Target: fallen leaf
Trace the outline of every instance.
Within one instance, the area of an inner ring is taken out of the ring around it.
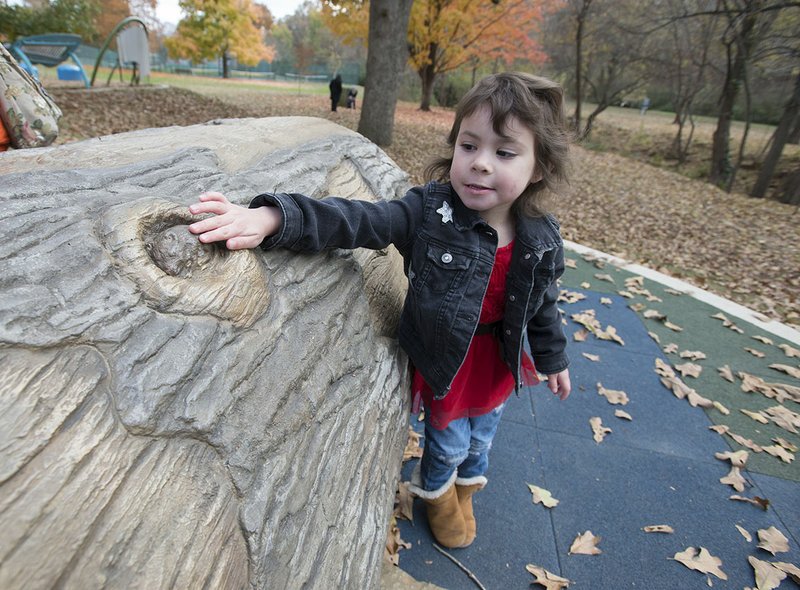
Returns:
[[[800,428],[800,415],[790,410],[784,406],[779,405],[768,408],[763,411],[769,418],[773,422],[781,428],[797,435],[798,431],[797,428]]]
[[[735,525],[737,529],[745,539],[748,542],[752,542],[752,537],[750,533],[745,529],[739,525]]]
[[[759,453],[763,451],[762,447],[755,443],[751,440],[730,431],[730,428],[726,425],[715,425],[708,428],[718,433],[727,435],[739,444],[755,452]]]
[[[643,288],[644,284],[644,277],[640,275],[630,277],[625,280],[625,286],[631,288],[629,287]]]
[[[724,366],[718,369],[720,376],[732,383],[736,382],[732,371],[728,365],[724,365]]]
[[[778,437],[771,440],[784,448],[789,451],[795,453],[800,450],[797,446],[790,442],[782,438]]]
[[[609,306],[611,306],[613,302],[612,299],[605,297],[601,297],[600,302],[602,304]]]
[[[558,505],[559,501],[553,497],[550,491],[532,484],[527,484],[532,494],[532,502],[535,504],[539,503],[548,508],[552,508]]]
[[[772,565],[768,562],[760,560],[750,555],[747,559],[753,568],[756,585],[756,590],[773,590],[778,587],[787,574]]]
[[[672,354],[677,353],[679,349],[678,345],[674,343],[669,344],[663,348],[663,351],[668,354]]]
[[[647,293],[646,298],[648,302],[663,302],[663,300],[659,297],[652,294],[648,294]]]
[[[728,499],[736,501],[740,501],[752,504],[760,508],[765,511],[767,510],[770,504],[770,500],[756,496],[752,498],[748,498],[743,496],[733,495]]]
[[[788,574],[795,583],[800,584],[800,568],[793,564],[782,562],[772,562],[772,566]]]
[[[786,356],[792,358],[800,358],[800,349],[793,348],[793,347],[787,344],[782,344],[778,346],[781,350],[783,350]]]
[[[595,555],[603,553],[597,546],[601,540],[601,537],[592,535],[591,531],[586,531],[576,537],[571,546],[568,553],[570,555],[574,554]]]
[[[674,331],[679,332],[683,331],[683,328],[675,324],[668,321],[664,321],[664,326]]]
[[[695,378],[699,377],[702,372],[702,366],[694,363],[682,363],[684,364],[675,365],[675,369],[680,372],[683,377],[689,376]]]
[[[618,290],[618,294],[623,297],[630,299],[634,298],[634,295],[631,293],[627,291],[623,290],[619,291]]]
[[[400,549],[409,549],[413,546],[410,543],[403,541],[400,535],[400,531],[397,525],[395,517],[393,515],[390,520],[390,526],[387,532],[387,536],[385,544],[384,558],[391,564],[395,565],[399,565],[399,553]]]
[[[770,421],[765,415],[760,412],[755,412],[743,409],[740,409],[740,413],[741,412],[749,417],[754,420],[762,424],[766,424]]]
[[[773,369],[784,373],[788,375],[797,379],[800,379],[800,369],[789,365],[779,364],[772,364],[768,366]]]
[[[715,453],[715,458],[725,461],[726,460],[730,462],[732,466],[744,468],[749,457],[749,453],[744,450],[740,450],[736,451],[720,452]]]
[[[580,287],[587,290],[591,288],[591,284],[588,282],[585,281],[580,284]]]
[[[680,358],[687,358],[693,360],[702,360],[707,358],[706,354],[701,351],[691,351],[688,350],[680,352]]]
[[[794,455],[781,446],[777,445],[772,445],[763,447],[763,451],[779,459],[785,463],[789,464],[795,459]]]
[[[740,492],[744,491],[747,482],[742,475],[739,467],[733,466],[728,475],[719,479],[720,483],[733,487],[736,491]]]
[[[707,574],[712,574],[723,580],[728,580],[727,576],[721,569],[722,561],[718,558],[711,555],[705,547],[700,547],[699,551],[693,547],[688,547],[685,551],[676,553],[672,559],[678,561],[690,569],[698,571]]]
[[[758,535],[759,541],[758,547],[767,551],[774,555],[780,553],[789,551],[789,545],[788,540],[782,532],[774,526],[771,526],[767,529],[762,529],[758,530]]]
[[[413,458],[418,458],[422,457],[423,449],[419,444],[421,436],[413,428],[409,427],[408,429],[407,442],[403,456],[403,462],[407,461]]]
[[[665,533],[670,534],[674,533],[674,529],[668,525],[650,525],[642,528],[643,531],[649,533]]]
[[[717,401],[713,401],[713,407],[717,409],[718,411],[724,415],[728,415],[730,414],[730,410],[721,403]]]
[[[723,321],[723,325],[731,329],[732,330],[743,334],[744,332],[730,320],[721,312],[720,312],[710,317],[715,319],[719,319]]]
[[[660,344],[660,340],[659,336],[655,333],[650,331],[648,331],[648,334],[655,342]]]
[[[597,337],[602,340],[608,340],[617,342],[621,345],[625,344],[624,340],[618,335],[615,327],[610,325],[604,330],[599,330],[595,333]]]
[[[667,316],[659,311],[652,309],[643,312],[643,317],[647,319],[665,320]]]
[[[575,259],[572,259],[567,257],[566,259],[565,257],[565,267],[574,269],[577,268],[577,263]]]
[[[616,417],[630,421],[632,421],[632,416],[626,412],[619,409],[615,411],[615,415]]]
[[[581,354],[586,358],[591,361],[596,362],[600,361],[600,356],[598,355],[587,353],[585,352]]]
[[[681,296],[685,294],[684,292],[680,291],[670,288],[666,288],[665,291],[666,292],[672,295],[677,296]]]
[[[413,501],[414,497],[408,487],[408,482],[401,482],[398,486],[398,490],[396,494],[395,505],[393,515],[397,518],[401,518],[413,522]]]
[[[748,352],[754,356],[758,358],[763,358],[766,356],[765,353],[749,347],[745,347],[744,350]]]
[[[525,569],[537,579],[533,582],[542,586],[547,590],[561,590],[568,587],[570,585],[571,581],[550,572],[539,566],[528,564]]]
[[[767,345],[773,345],[774,343],[771,339],[760,335],[757,335],[752,337],[754,339]]]
[[[600,280],[606,281],[611,283],[615,283],[615,282],[612,276],[608,274],[594,274],[594,277]]]
[[[623,391],[619,390],[613,390],[604,388],[598,381],[597,386],[598,394],[604,396],[610,404],[619,405],[627,405],[629,401],[627,394]]]
[[[741,371],[736,374],[742,381],[740,388],[746,393],[757,392],[768,398],[773,399],[781,403],[788,399],[800,403],[800,387],[791,386],[783,383],[768,383],[761,378]]]
[[[586,341],[587,338],[589,334],[589,331],[584,328],[579,329],[581,330],[576,331],[573,335],[573,339],[576,341],[581,342]]]
[[[558,301],[564,302],[570,304],[586,299],[586,295],[582,293],[578,292],[569,291],[561,290],[559,296]]]
[[[612,429],[603,426],[602,421],[600,417],[590,417],[590,423],[593,433],[593,438],[598,444],[602,442],[607,434],[612,433]]]

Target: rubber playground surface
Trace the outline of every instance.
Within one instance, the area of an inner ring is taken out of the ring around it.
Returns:
[[[658,590],[758,588],[753,565],[763,562],[800,565],[800,462],[794,461],[800,442],[800,356],[800,334],[776,323],[761,324],[746,310],[717,298],[687,295],[688,287],[633,267],[624,269],[574,245],[568,245],[568,268],[562,280],[562,308],[570,344],[572,395],[562,403],[541,384],[509,399],[491,454],[487,487],[474,497],[479,536],[469,548],[438,551],[428,527],[421,499],[414,502],[413,522],[397,519],[401,538],[411,546],[399,552],[399,567],[417,580],[450,589],[512,589],[543,588],[525,566],[534,565],[570,582],[549,587],[597,590],[631,588]],[[547,491],[559,502],[553,508],[533,501],[532,485]],[[593,555],[570,549],[579,535],[592,539]],[[797,588],[798,581],[788,574],[778,587],[761,582],[763,588]],[[404,464],[403,479],[408,480],[416,459]],[[652,526],[669,527],[670,532],[646,532]],[[742,450],[748,454],[720,457],[716,455]],[[412,423],[421,434],[423,424],[412,417]],[[684,554],[693,570],[675,557]]]

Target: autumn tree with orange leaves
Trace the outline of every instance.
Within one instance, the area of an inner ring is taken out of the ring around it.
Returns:
[[[421,110],[426,111],[430,110],[434,85],[438,76],[468,66],[475,68],[500,59],[510,66],[517,58],[533,63],[540,63],[547,59],[532,36],[537,30],[542,17],[542,3],[534,0],[500,0],[496,3],[489,0],[416,0],[412,8],[409,29],[410,62],[420,77],[422,87]]]
[[[228,61],[232,55],[241,63],[247,65],[256,65],[262,59],[271,60],[274,56],[274,48],[264,45],[264,22],[271,23],[271,18],[263,7],[256,9],[251,0],[180,0],[179,4],[184,16],[179,23],[175,34],[164,41],[171,56],[200,60],[221,57],[223,64],[223,78],[229,77]]]
[[[532,36],[538,29],[546,3],[539,0],[430,0],[415,0],[411,10],[408,32],[409,62],[420,77],[422,87],[421,110],[430,110],[434,84],[439,76],[467,66],[474,69],[499,60],[509,65],[519,58],[532,63],[542,63],[546,57]],[[324,0],[323,14],[329,27],[346,41],[366,40],[367,29],[368,3],[355,0]]]

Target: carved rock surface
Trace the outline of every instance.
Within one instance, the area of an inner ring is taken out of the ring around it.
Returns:
[[[0,588],[377,588],[383,544],[405,440],[408,378],[405,358],[392,338],[405,291],[398,252],[337,251],[315,255],[254,251],[229,252],[217,246],[203,246],[187,233],[188,206],[203,190],[218,190],[242,205],[260,191],[291,191],[365,198],[393,198],[405,192],[407,178],[377,147],[350,131],[318,118],[224,120],[205,125],[145,130],[51,148],[10,152],[0,156],[0,405]]]

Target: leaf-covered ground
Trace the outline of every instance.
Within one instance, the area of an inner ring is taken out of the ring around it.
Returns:
[[[737,193],[727,194],[705,183],[613,153],[590,151],[575,145],[573,179],[554,204],[566,238],[673,275],[794,326],[800,326],[800,213],[797,208],[766,200],[756,200]],[[99,89],[89,92],[81,89],[54,87],[50,90],[64,113],[59,143],[142,128],[201,123],[216,118],[300,115],[325,117],[356,130],[360,111],[343,109],[331,114],[326,96],[272,94],[244,84],[203,88],[203,95],[181,89],[157,87]],[[432,155],[441,152],[453,116],[451,111],[419,112],[414,104],[400,103],[396,116],[394,145],[386,151],[417,182],[423,181],[423,169]],[[600,125],[595,140],[608,142]]]

